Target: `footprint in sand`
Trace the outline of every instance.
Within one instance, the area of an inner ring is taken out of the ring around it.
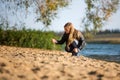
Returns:
[[[25,76],[23,75],[18,75],[19,78],[25,78]]]
[[[45,75],[40,78],[43,80],[45,80],[49,78],[47,75]]]
[[[7,65],[5,63],[1,62],[0,65],[0,67],[5,67]]]
[[[34,73],[36,73],[41,70],[40,69],[39,67],[35,67],[31,69]]]
[[[90,75],[94,75],[98,72],[94,71],[92,71],[87,73]]]

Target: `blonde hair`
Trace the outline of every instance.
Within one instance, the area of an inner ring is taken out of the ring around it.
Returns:
[[[75,39],[79,40],[82,35],[80,31],[76,30],[71,22],[69,22],[65,24],[64,27],[65,29],[65,27],[69,27],[70,30],[68,40],[66,44],[67,48],[69,48],[69,46]]]

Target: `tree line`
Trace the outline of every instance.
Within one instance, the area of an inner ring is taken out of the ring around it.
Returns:
[[[120,35],[120,29],[113,29],[111,30],[107,29],[103,31],[99,31],[98,34],[102,34],[111,33],[119,33]]]

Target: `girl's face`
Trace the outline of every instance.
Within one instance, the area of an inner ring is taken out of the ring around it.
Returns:
[[[70,27],[68,26],[66,27],[64,27],[64,29],[67,34],[70,33]]]

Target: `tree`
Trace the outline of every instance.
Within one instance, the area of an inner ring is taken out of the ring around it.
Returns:
[[[46,2],[42,2],[42,5],[40,1],[37,1],[36,4],[37,4],[39,9],[38,10],[40,13],[40,17],[36,19],[38,20],[36,21],[40,21],[39,20],[43,22],[44,25],[45,23],[45,27],[46,26],[50,25],[52,20],[56,17],[57,13],[57,11],[59,8],[66,7],[68,4],[68,0],[46,0]],[[44,1],[45,0],[43,0],[43,1]]]
[[[119,2],[119,0],[85,0],[86,6],[87,4],[86,11],[86,15],[84,19],[83,20],[83,21],[85,28],[86,31],[91,31],[92,29],[92,31],[95,35],[97,31],[102,27],[112,14],[116,12],[118,8]]]
[[[14,25],[18,25],[20,22],[20,24],[24,24],[24,23],[18,19],[18,16],[22,15],[21,18],[24,17],[26,17],[30,11],[31,8],[37,15],[36,16],[36,21],[40,21],[46,26],[44,27],[48,27],[51,23],[51,21],[55,18],[57,14],[57,10],[60,8],[66,7],[68,5],[69,1],[67,0],[0,0],[0,6],[1,4],[0,13],[0,24],[3,24],[5,26],[9,26],[9,19],[13,17],[9,17],[11,16],[9,15],[14,16],[20,21]]]
[[[22,21],[17,18],[17,16],[20,16],[22,14],[21,18],[26,16],[29,15],[31,8],[32,9],[36,16],[35,15],[36,21],[40,21],[46,26],[44,27],[48,27],[51,23],[52,20],[56,17],[57,13],[57,11],[61,8],[68,6],[71,1],[72,0],[0,0],[0,25],[3,24],[1,25],[9,26],[9,19],[14,17],[10,17],[10,15],[12,16],[16,16],[17,20],[19,21],[18,23],[16,22],[15,26],[19,24],[19,22],[22,26],[23,25],[25,24],[21,22],[25,21],[23,19]],[[86,6],[87,4],[86,11],[86,15],[84,19],[83,20],[83,21],[85,28],[86,31],[91,31],[92,29],[93,33],[96,33],[104,24],[113,13],[117,11],[119,3],[119,0],[85,0]]]

